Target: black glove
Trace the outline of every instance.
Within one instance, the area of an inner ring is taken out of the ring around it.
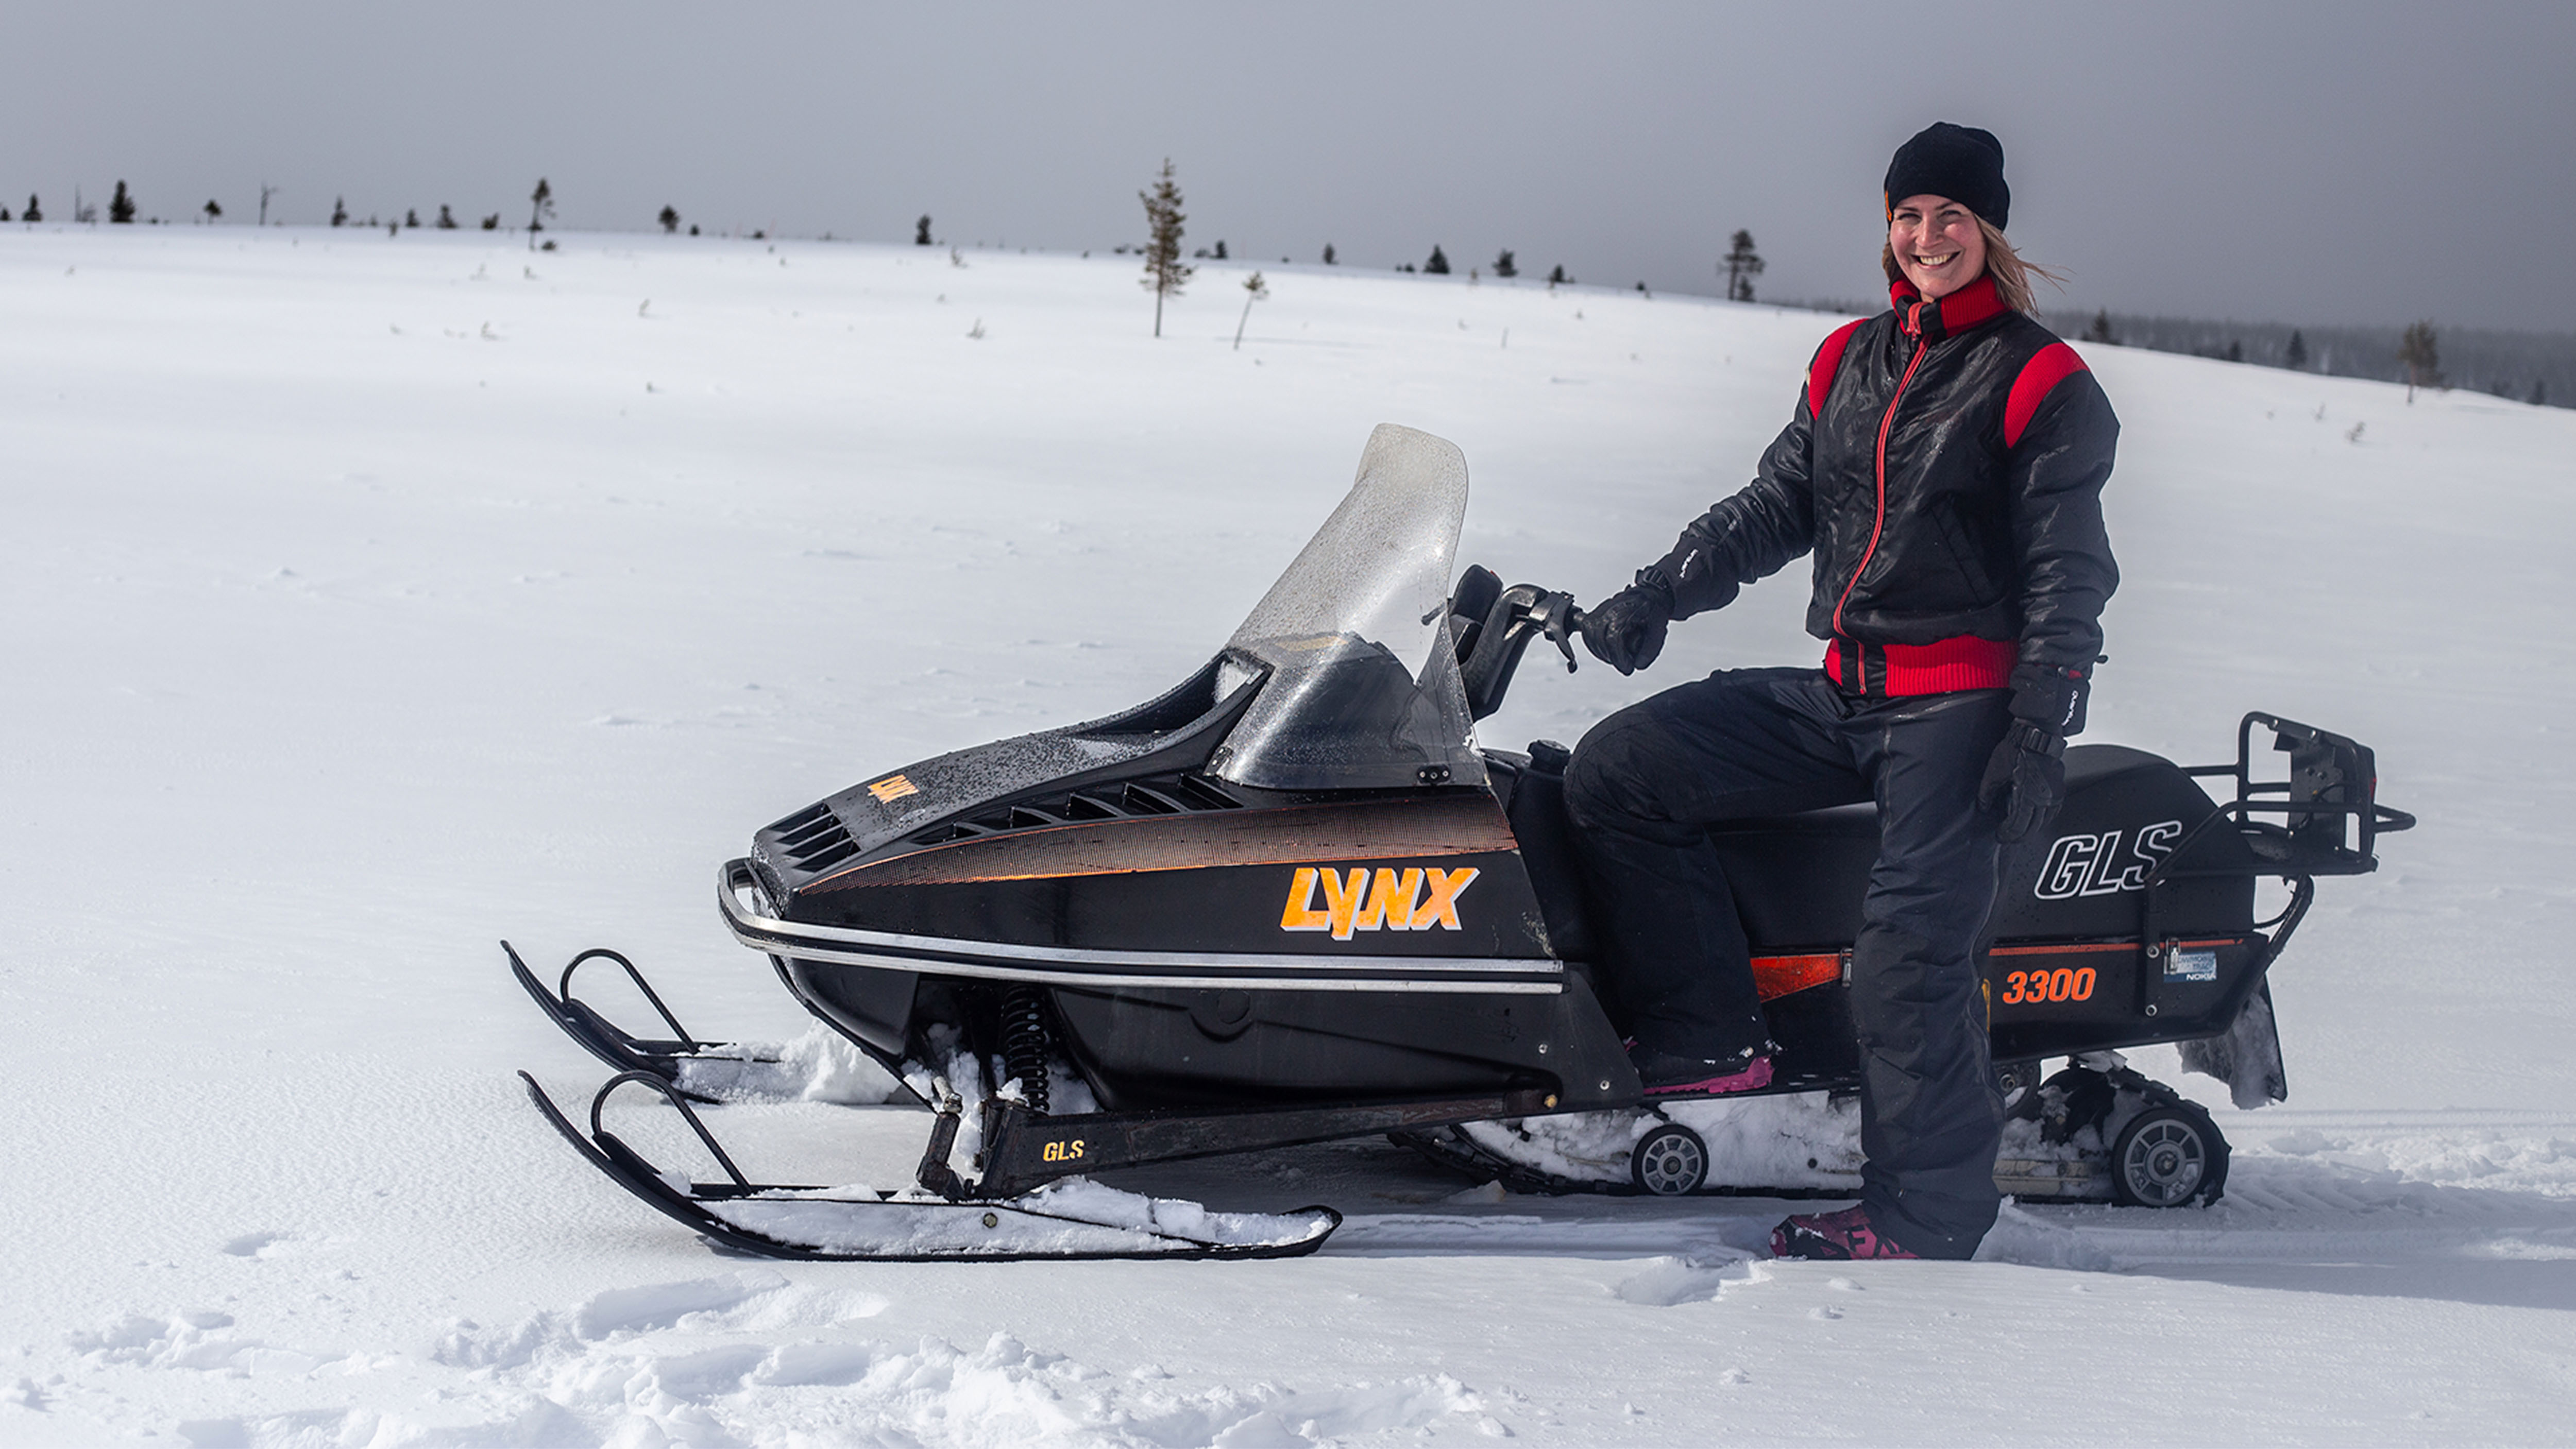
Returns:
[[[1984,813],[2001,817],[1996,838],[2005,845],[2017,842],[2055,818],[2064,801],[2063,737],[2033,722],[2016,719],[1990,758],[1979,787],[1978,802]]]
[[[1584,613],[1580,626],[1586,646],[1596,657],[1625,676],[1650,665],[1660,653],[1673,612],[1670,589],[1657,580],[1643,579]]]
[[[1979,805],[1987,814],[1999,816],[1998,840],[2014,844],[2054,819],[2065,800],[2063,753],[2066,736],[2082,731],[2089,688],[2089,670],[2079,667],[2021,663],[2011,675],[2013,725],[1993,753],[1979,785]]]

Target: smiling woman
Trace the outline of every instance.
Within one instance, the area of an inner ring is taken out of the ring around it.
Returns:
[[[1566,769],[1565,798],[1604,931],[1593,968],[1625,1010],[1631,1060],[1648,1096],[1719,1096],[1769,1087],[1775,1046],[1712,826],[1869,800],[1879,808],[1879,856],[1846,973],[1862,1077],[1864,1171],[1861,1205],[1837,1214],[1793,1215],[1774,1232],[1773,1252],[1802,1258],[1969,1257],[1997,1217],[1993,1159],[2001,1122],[1984,1033],[1979,937],[1994,904],[2000,848],[2046,826],[2064,800],[2063,742],[2081,729],[2103,605],[2117,580],[2098,497],[2111,469],[2118,421],[2078,357],[2028,316],[2027,270],[2002,237],[2010,203],[2000,143],[1987,131],[1936,122],[1899,147],[1884,182],[1891,309],[1824,338],[1809,366],[1797,409],[1745,488],[1688,526],[1670,553],[1581,619],[1586,646],[1623,675],[1654,661],[1670,622],[1731,603],[1742,586],[1812,555],[1809,631],[1828,644],[1822,668],[1729,670],[1634,703],[1587,732]]]

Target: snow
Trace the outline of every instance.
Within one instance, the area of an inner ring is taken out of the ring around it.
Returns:
[[[707,876],[760,825],[907,760],[1116,711],[1202,665],[1340,497],[1373,425],[1397,421],[1459,444],[1475,488],[1461,558],[1595,598],[1750,468],[1831,316],[1632,294],[1282,267],[1238,354],[1228,269],[1205,270],[1156,343],[1129,259],[581,235],[544,254],[476,234],[0,228],[0,420],[10,479],[0,621],[10,666],[0,974],[18,1081],[0,1184],[0,1443],[930,1445],[1812,1441],[2568,1442],[2576,1375],[2576,974],[2569,970],[2575,581],[2564,566],[2576,414],[2110,348],[2088,355],[2126,424],[2111,513],[2123,567],[2092,736],[2205,762],[2227,754],[2240,710],[2273,709],[2375,745],[2385,800],[2423,816],[2374,877],[2331,882],[2273,980],[2292,1101],[2251,1114],[2158,1048],[2130,1060],[2209,1105],[2236,1147],[2226,1199],[2207,1211],[2013,1206],[1976,1264],[1786,1265],[1756,1259],[1780,1201],[1529,1198],[1476,1189],[1377,1142],[1119,1174],[1118,1190],[1256,1214],[1330,1202],[1350,1220],[1318,1256],[1248,1263],[755,1264],[720,1257],[574,1160],[510,1076],[526,1065],[569,1103],[603,1076],[519,997],[494,941],[508,934],[541,973],[591,944],[633,954],[694,1032],[791,1044],[811,1025],[716,919]],[[927,1117],[817,1046],[721,1113],[746,1170],[774,1181],[887,1181],[917,1158]],[[1643,680],[1532,662],[1486,740],[1570,739],[1620,701],[1718,665],[1810,660],[1794,577],[1678,630]],[[687,1158],[668,1112],[627,1092],[609,1122],[661,1161]]]

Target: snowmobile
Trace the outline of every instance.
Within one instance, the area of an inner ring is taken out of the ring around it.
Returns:
[[[1235,1217],[1099,1189],[1093,1173],[1383,1133],[1471,1175],[1536,1191],[1829,1193],[1855,1182],[1856,1160],[1776,1151],[1799,1119],[1847,1133],[1859,1069],[1845,986],[1878,829],[1867,804],[1732,824],[1717,831],[1778,1049],[1767,1094],[1705,1102],[1647,1101],[1624,1052],[1617,1009],[1586,965],[1595,935],[1563,808],[1564,746],[1485,750],[1475,738],[1534,641],[1547,640],[1572,670],[1581,617],[1569,596],[1452,565],[1468,493],[1464,458],[1452,443],[1390,424],[1369,439],[1354,488],[1218,654],[1176,688],[1127,712],[902,765],[780,818],[716,873],[722,920],[807,1010],[932,1109],[930,1141],[911,1184],[892,1190],[756,1183],[737,1168],[698,1111],[746,1047],[694,1038],[624,955],[585,951],[551,988],[503,943],[521,985],[571,1038],[615,1069],[581,1130],[527,1077],[531,1098],[578,1151],[635,1195],[724,1246],[788,1257],[1277,1256],[1313,1251],[1340,1221],[1329,1209]],[[1995,1062],[2015,1115],[1997,1180],[2021,1195],[2169,1206],[2215,1198],[2228,1149],[2205,1110],[2124,1066],[2118,1048],[2173,1042],[2250,1106],[2287,1097],[2266,977],[2312,904],[2316,879],[2374,870],[2376,837],[2415,823],[2377,800],[2373,752],[2344,736],[2256,712],[2242,718],[2233,762],[2192,769],[2116,744],[2068,748],[2066,805],[2053,828],[2008,859],[1984,963]],[[667,1100],[723,1171],[710,1183],[658,1168],[603,1124],[603,1103],[631,1083]],[[621,967],[670,1035],[632,1035],[574,993],[574,973],[593,961]],[[2286,779],[2257,780],[2257,739],[2289,755]],[[2257,884],[2286,886],[2278,911],[2256,919]]]

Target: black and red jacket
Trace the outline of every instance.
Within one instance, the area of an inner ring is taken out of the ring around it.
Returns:
[[[2101,514],[2100,493],[2112,469],[2119,422],[2082,360],[2036,321],[2002,306],[1989,277],[1931,302],[1902,282],[1891,289],[1895,310],[1837,329],[1816,352],[1795,416],[1762,457],[1754,481],[1689,525],[1669,555],[1638,576],[1669,588],[1676,618],[1716,608],[1805,552],[1814,556],[1808,631],[1830,643],[1825,669],[1845,690],[1877,696],[2005,686],[2016,662],[2088,670],[2101,650],[2100,612],[2119,580]]]

